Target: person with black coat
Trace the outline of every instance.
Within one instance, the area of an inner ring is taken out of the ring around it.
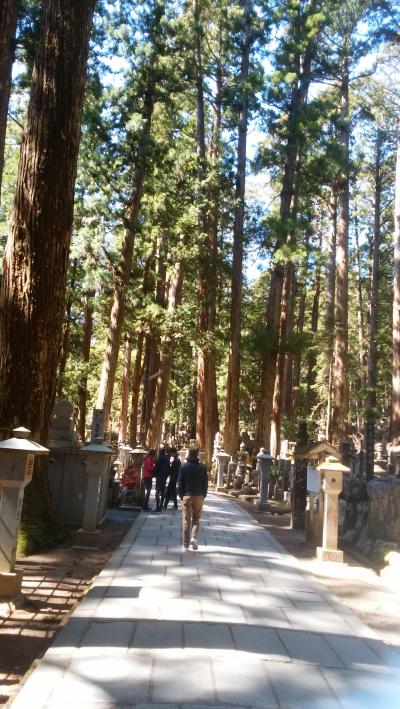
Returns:
[[[198,447],[192,447],[189,451],[187,461],[181,466],[178,483],[179,496],[182,501],[183,533],[183,546],[185,550],[189,550],[189,543],[193,550],[198,550],[197,534],[200,526],[200,521],[204,500],[207,494],[208,488],[208,475],[206,466],[198,460]]]
[[[165,496],[164,504],[164,508],[167,509],[168,504],[171,498],[174,504],[174,509],[178,509],[177,496],[177,485],[178,477],[181,466],[181,462],[178,456],[177,448],[171,446],[170,451],[170,472],[169,479]]]
[[[169,450],[165,447],[161,447],[159,451],[159,455],[156,461],[154,469],[154,474],[156,481],[156,491],[155,489],[156,504],[155,513],[160,513],[163,506],[166,488],[166,484],[170,471]]]

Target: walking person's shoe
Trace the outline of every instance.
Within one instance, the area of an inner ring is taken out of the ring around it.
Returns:
[[[187,552],[188,550],[189,552],[189,546],[188,544],[184,544],[183,547],[183,551]]]
[[[193,537],[192,536],[190,543],[193,550],[197,550],[198,549],[198,545],[197,540]]]

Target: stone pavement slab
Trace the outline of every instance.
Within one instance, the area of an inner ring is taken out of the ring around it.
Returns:
[[[32,673],[13,702],[12,709],[76,708],[199,709],[284,709],[299,708],[400,709],[400,648],[383,643],[352,611],[342,606],[337,597],[311,574],[303,570],[294,558],[234,501],[210,493],[205,503],[197,553],[181,549],[181,515],[171,511],[158,515],[141,515]]]

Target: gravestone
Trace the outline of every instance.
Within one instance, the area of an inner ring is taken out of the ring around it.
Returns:
[[[87,483],[87,473],[86,468],[82,463],[85,457],[78,436],[73,418],[74,408],[71,402],[64,400],[56,403],[54,409],[49,436],[49,445],[50,453],[49,458],[48,475],[54,503],[58,515],[65,525],[72,527],[81,527],[83,523]],[[104,519],[108,488],[108,474],[101,482],[101,501],[98,507],[98,524]]]

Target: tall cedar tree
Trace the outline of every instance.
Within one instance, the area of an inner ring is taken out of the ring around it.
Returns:
[[[2,0],[0,7],[0,191],[4,164],[4,153],[8,108],[11,84],[11,75],[13,59],[13,52],[17,14],[17,0]]]
[[[283,169],[280,199],[279,222],[276,239],[277,250],[287,243],[294,243],[298,198],[299,174],[303,136],[302,131],[303,108],[306,101],[311,78],[311,68],[316,49],[318,31],[322,18],[319,12],[319,1],[313,0],[304,6],[290,0],[286,9],[289,20],[287,33],[282,42],[282,51],[278,75],[285,77],[288,71],[293,71],[294,75],[285,95],[285,108],[287,112],[286,133],[282,157]],[[280,426],[283,380],[283,352],[279,363],[278,356],[286,331],[287,324],[291,321],[286,308],[282,309],[282,298],[293,291],[292,285],[294,274],[292,263],[288,262],[285,267],[277,258],[271,277],[266,319],[266,329],[268,336],[268,345],[264,352],[261,375],[261,391],[258,422],[258,439],[260,444],[270,447],[272,416],[274,420],[274,441],[275,453],[279,452]],[[279,364],[277,377],[276,372],[277,363]],[[293,64],[293,53],[296,59]],[[274,403],[274,388],[276,393]]]
[[[109,329],[100,382],[97,397],[96,408],[104,410],[106,428],[108,428],[123,324],[125,314],[127,290],[131,273],[134,244],[143,190],[143,186],[147,165],[149,158],[148,151],[152,119],[158,82],[160,78],[159,60],[163,53],[164,45],[164,39],[162,29],[162,20],[164,16],[164,4],[158,0],[155,0],[152,10],[151,24],[149,30],[150,39],[152,46],[144,68],[145,78],[142,113],[142,129],[133,174],[131,193],[123,215],[124,237],[114,285],[114,294],[110,317]]]
[[[236,454],[238,448],[239,434],[239,399],[240,365],[241,324],[243,271],[243,235],[245,208],[246,155],[249,103],[249,75],[251,50],[254,39],[252,31],[252,7],[251,2],[245,1],[242,6],[243,16],[243,25],[241,47],[240,89],[239,104],[237,157],[234,221],[233,230],[233,254],[232,273],[228,373],[225,416],[224,445],[226,451],[232,455]]]
[[[391,437],[394,445],[400,445],[400,125],[399,123],[398,134],[395,188],[394,221],[394,281],[393,304],[393,360],[392,369],[393,373],[392,378],[392,426]]]
[[[89,39],[95,0],[47,0],[44,4],[39,46],[33,72],[27,122],[22,144],[13,212],[3,266],[0,309],[0,426],[5,437],[15,425],[23,425],[30,429],[34,438],[46,444],[56,390],[56,376],[64,315],[67,267],[73,217],[74,193]],[[46,471],[42,465],[37,467],[33,480],[25,495],[22,525],[28,535],[30,548],[43,541],[53,520]]]
[[[204,450],[207,463],[211,463],[214,436],[218,429],[218,414],[214,336],[216,320],[217,274],[218,229],[218,190],[215,177],[210,179],[211,172],[216,169],[221,119],[221,104],[222,82],[220,62],[221,40],[221,30],[219,26],[219,55],[216,59],[215,79],[216,93],[214,100],[215,109],[209,156],[207,161],[205,114],[203,53],[204,32],[201,27],[201,4],[196,0],[193,7],[196,93],[197,161],[199,189],[198,229],[199,233],[199,298],[197,376],[196,423],[196,440],[198,447]]]

